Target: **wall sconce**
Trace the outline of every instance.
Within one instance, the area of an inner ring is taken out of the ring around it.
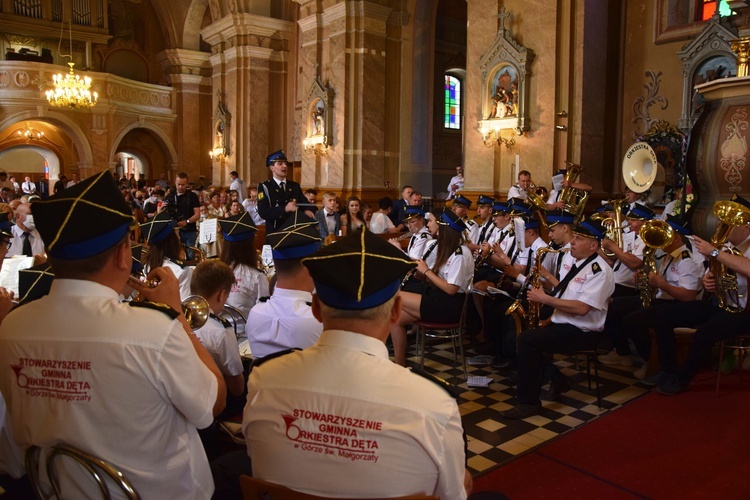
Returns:
[[[215,149],[209,151],[209,157],[213,160],[218,160],[219,162],[223,162],[227,159],[229,155],[225,153],[227,152],[225,148],[213,148]]]
[[[18,139],[24,139],[27,143],[35,140],[39,141],[44,138],[44,132],[35,129],[28,126],[27,125],[26,129],[18,129],[15,133]]]
[[[516,138],[512,135],[509,138],[503,137],[502,132],[505,130],[512,130],[511,134],[514,133],[517,135],[522,135],[523,131],[519,128],[511,128],[505,127],[497,120],[480,120],[478,130],[482,135],[482,139],[485,146],[490,148],[496,145],[500,146],[504,144],[506,148],[511,149],[516,143]]]
[[[328,156],[328,149],[327,140],[326,136],[320,135],[315,135],[303,139],[303,150],[306,155],[311,155],[313,154],[321,156]]]

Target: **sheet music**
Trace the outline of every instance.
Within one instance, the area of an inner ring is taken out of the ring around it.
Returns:
[[[4,259],[0,273],[0,285],[13,293],[17,297],[19,293],[19,270],[26,269],[34,266],[34,257],[20,256],[17,255],[11,258]]]
[[[521,217],[516,217],[513,219],[515,234],[517,250],[519,251],[523,251],[526,249],[525,242],[525,223]]]
[[[214,218],[208,218],[203,220],[200,224],[199,237],[199,244],[209,244],[215,242],[217,237],[217,227],[218,219]]]
[[[563,188],[562,183],[565,177],[563,174],[557,174],[552,177],[552,180],[553,188],[558,194]]]
[[[273,265],[273,258],[272,247],[266,243],[262,248],[261,257],[263,265],[267,267]]]

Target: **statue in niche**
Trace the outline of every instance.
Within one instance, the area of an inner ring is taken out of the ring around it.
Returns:
[[[325,116],[325,108],[323,102],[319,100],[316,104],[313,109],[312,116],[312,121],[313,135],[325,135],[325,126],[324,122]]]
[[[518,115],[518,81],[515,69],[510,66],[506,66],[498,71],[494,80],[494,93],[491,99],[492,103],[491,112],[487,119],[498,118],[503,118]]]
[[[214,149],[219,149],[224,150],[224,134],[225,128],[223,122],[219,122],[217,125],[216,130],[214,144]]]

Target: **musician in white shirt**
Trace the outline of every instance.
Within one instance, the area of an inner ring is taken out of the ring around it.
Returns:
[[[528,195],[527,190],[531,183],[531,173],[525,170],[523,170],[518,173],[518,180],[517,184],[513,186],[509,189],[507,197],[508,199],[515,198],[519,198],[523,200],[528,199]]]

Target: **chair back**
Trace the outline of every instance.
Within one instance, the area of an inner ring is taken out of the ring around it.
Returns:
[[[336,497],[327,497],[314,495],[295,491],[284,486],[278,485],[262,480],[245,475],[240,476],[240,484],[244,500],[332,500]],[[389,500],[439,500],[437,496],[421,495],[407,495],[409,496],[394,497]]]
[[[247,320],[240,310],[233,306],[225,304],[223,310],[217,315],[221,318],[231,322],[233,326],[234,332],[237,337],[238,334],[238,324],[246,324]]]
[[[29,481],[38,499],[42,500],[63,498],[55,464],[62,457],[67,457],[78,463],[91,477],[98,486],[103,498],[107,500],[111,499],[109,487],[106,481],[107,475],[122,492],[128,500],[140,500],[140,496],[135,489],[130,481],[112,464],[67,444],[61,443],[52,447],[47,455],[45,467],[49,481],[53,489],[52,495],[44,492],[39,477],[41,448],[37,446],[31,446],[27,449],[25,460]]]

